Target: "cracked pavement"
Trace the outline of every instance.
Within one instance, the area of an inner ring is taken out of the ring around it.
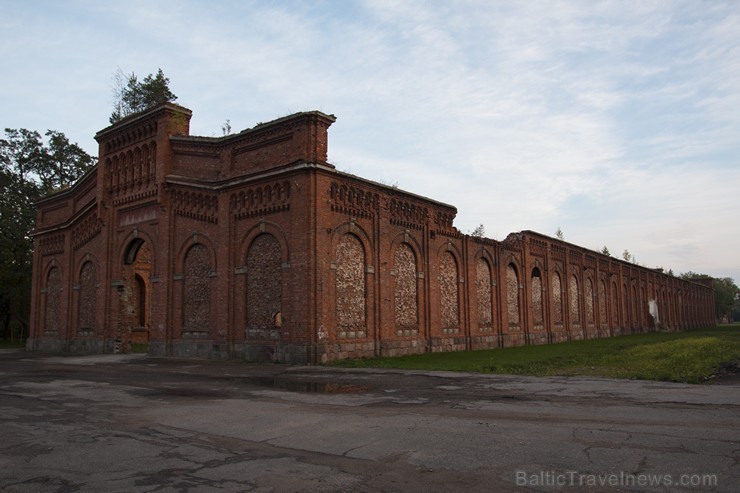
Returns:
[[[517,475],[534,478],[543,473],[657,475],[714,474],[717,484],[702,486],[617,484],[612,486],[566,485],[571,491],[736,491],[740,480],[740,385],[697,385],[591,378],[502,376],[420,371],[349,369],[152,358],[142,355],[56,355],[0,350],[0,414],[3,424],[0,445],[0,492],[46,492],[327,491],[555,491],[557,486],[535,482],[517,483]]]

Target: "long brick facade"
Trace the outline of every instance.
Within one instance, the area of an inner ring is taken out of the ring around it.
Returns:
[[[88,352],[129,351],[134,344],[147,344],[150,354],[308,363],[321,363],[342,358],[500,347],[602,337],[656,330],[674,330],[714,325],[712,285],[682,280],[530,231],[512,233],[503,241],[464,235],[453,226],[456,207],[338,171],[327,160],[327,133],[335,117],[318,112],[299,113],[220,138],[189,136],[190,110],[172,103],[127,118],[97,133],[99,164],[70,188],[38,202],[33,274],[30,349]],[[649,313],[649,302],[658,307],[658,321]]]

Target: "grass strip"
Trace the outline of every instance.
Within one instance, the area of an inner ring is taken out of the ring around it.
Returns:
[[[711,328],[674,332],[660,332],[622,336],[618,337],[499,349],[438,353],[428,353],[396,357],[344,360],[333,364],[342,367],[359,367],[457,371],[487,373],[529,375],[578,375],[698,383],[709,381],[724,363],[740,361],[740,323]]]

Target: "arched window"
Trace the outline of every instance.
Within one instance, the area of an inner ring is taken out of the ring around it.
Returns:
[[[340,337],[364,337],[366,328],[366,295],[365,270],[365,254],[363,246],[358,238],[351,234],[345,234],[339,242],[336,251],[336,268],[335,285],[336,307],[336,322]]]
[[[60,326],[61,318],[60,314],[62,290],[62,282],[60,270],[56,267],[52,267],[49,271],[47,276],[46,289],[45,321],[44,328],[45,331],[56,332],[60,330]]]
[[[184,322],[184,330],[189,331],[208,331],[210,327],[211,291],[210,275],[211,269],[209,253],[206,247],[201,244],[194,244],[187,252],[184,262],[184,294],[183,298]]]
[[[95,317],[97,301],[97,282],[96,271],[93,263],[88,261],[83,264],[80,272],[79,287],[78,310],[78,323],[79,331],[84,332],[94,332],[96,325],[96,317]]]
[[[248,331],[277,330],[282,324],[282,301],[281,248],[277,239],[269,233],[264,233],[257,236],[252,242],[248,250],[246,263],[247,277],[247,289],[246,318]],[[257,336],[266,334],[251,334]]]
[[[542,329],[544,325],[543,294],[542,280],[539,268],[535,267],[532,271],[531,280],[531,299],[533,322],[534,329]]]
[[[589,325],[594,325],[595,321],[594,300],[594,294],[593,283],[590,277],[587,277],[585,283],[585,311],[586,323]]]
[[[394,263],[395,281],[394,290],[395,312],[395,324],[397,335],[409,335],[409,333],[418,333],[417,267],[415,254],[408,244],[402,243],[397,247],[394,257]]]
[[[514,264],[508,264],[506,272],[507,298],[507,304],[508,322],[510,327],[519,327],[520,321],[520,304],[519,283],[517,270]]]
[[[607,312],[607,296],[606,283],[602,278],[599,282],[599,322],[601,327],[605,329],[608,325]]]
[[[442,331],[448,333],[455,333],[459,331],[459,310],[458,271],[457,263],[454,257],[448,250],[442,253],[440,260],[440,273],[439,277]]]
[[[580,324],[580,297],[578,281],[577,277],[574,274],[570,279],[569,291],[570,311],[569,309],[570,322],[575,325]]]
[[[554,320],[555,324],[562,324],[563,320],[562,293],[562,287],[560,274],[557,272],[553,272],[551,284],[552,285],[551,292],[553,307]]]
[[[492,330],[493,322],[492,285],[492,277],[490,263],[484,258],[479,258],[476,267],[476,288],[478,307],[478,326],[480,331],[485,331]]]

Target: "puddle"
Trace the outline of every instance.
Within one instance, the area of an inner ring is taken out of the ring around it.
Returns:
[[[317,393],[331,393],[338,394],[361,393],[369,391],[369,387],[361,385],[319,382],[288,380],[270,377],[249,377],[245,379],[246,383],[262,387],[266,387],[294,392]]]

